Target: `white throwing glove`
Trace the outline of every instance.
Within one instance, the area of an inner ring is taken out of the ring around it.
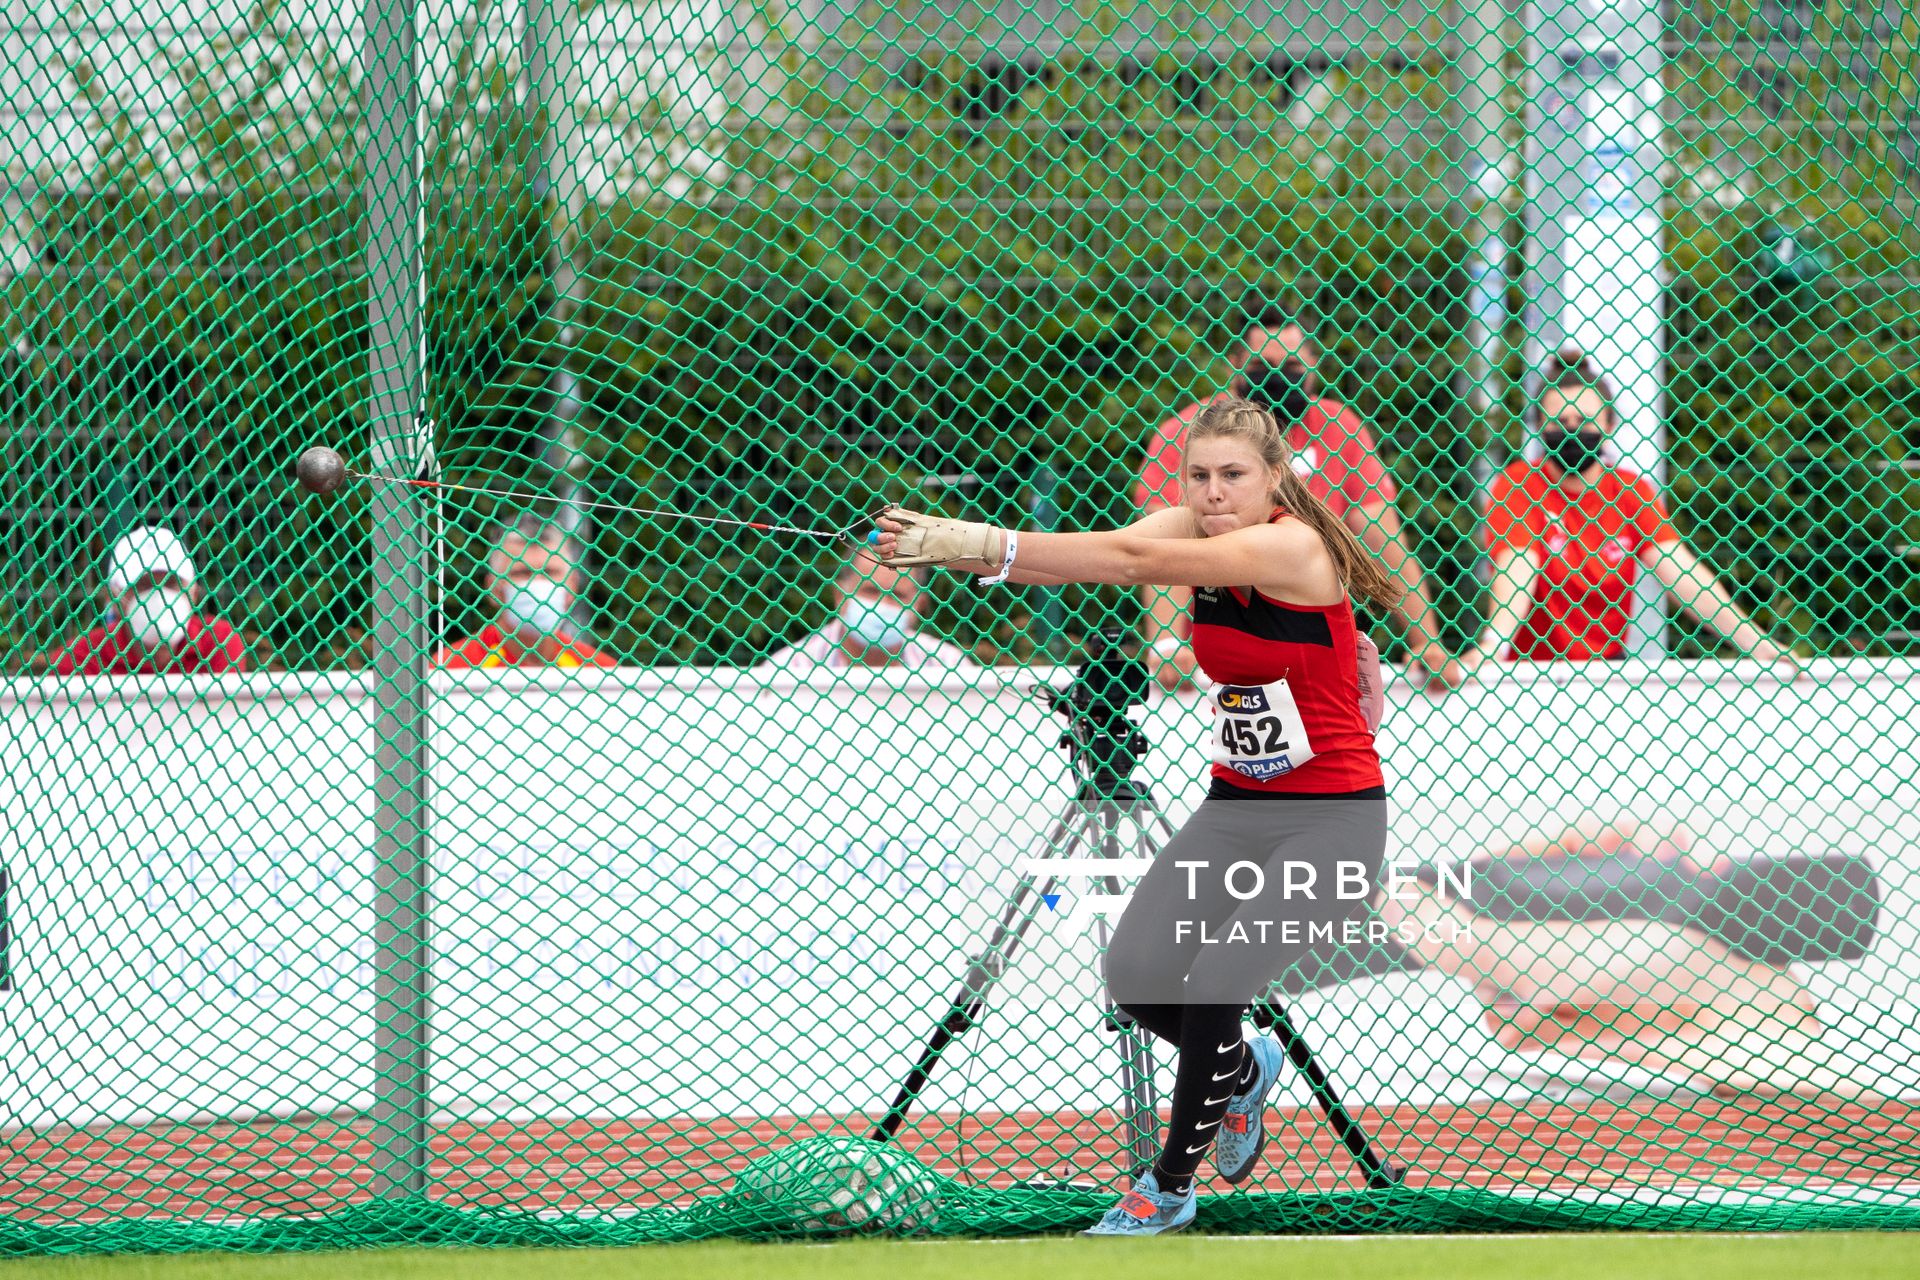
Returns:
[[[1003,532],[991,525],[953,520],[919,513],[894,505],[881,514],[903,526],[897,537],[897,549],[885,562],[894,567],[977,565],[990,568],[999,565],[1002,554]]]

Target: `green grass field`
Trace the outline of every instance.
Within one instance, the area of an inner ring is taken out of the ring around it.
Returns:
[[[1171,1276],[1299,1276],[1314,1280],[1564,1280],[1671,1277],[1699,1280],[1834,1276],[1851,1280],[1920,1277],[1920,1236],[1891,1233],[1835,1233],[1792,1236],[1621,1235],[1255,1239],[1194,1236],[1131,1242],[1048,1238],[1007,1241],[853,1242],[810,1245],[716,1243],[570,1252],[514,1250],[394,1250],[257,1257],[200,1254],[174,1257],[35,1259],[0,1264],[7,1280],[227,1280],[245,1276],[274,1280],[519,1280],[713,1280],[717,1278],[885,1280],[985,1276],[995,1280],[1061,1280],[1090,1275],[1102,1280],[1166,1280]]]

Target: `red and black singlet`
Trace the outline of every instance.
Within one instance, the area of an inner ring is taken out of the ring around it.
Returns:
[[[1212,769],[1212,794],[1339,795],[1374,792],[1384,795],[1384,780],[1374,740],[1361,713],[1357,669],[1357,633],[1351,601],[1318,607],[1275,602],[1252,588],[1207,588],[1194,590],[1192,643],[1197,663],[1216,684],[1216,717],[1227,719],[1218,700],[1223,696],[1260,702],[1276,695],[1293,703],[1273,725],[1285,720],[1297,751],[1301,732],[1310,744],[1310,758],[1294,767],[1283,753],[1261,750],[1279,740],[1277,728],[1266,745],[1253,741],[1252,725],[1268,725],[1267,717],[1247,716],[1247,726],[1237,726],[1248,739],[1248,752],[1263,769],[1252,776],[1216,761]],[[1270,687],[1284,680],[1281,691]]]

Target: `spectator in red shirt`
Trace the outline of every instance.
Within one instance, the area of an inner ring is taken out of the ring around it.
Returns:
[[[180,538],[160,525],[136,527],[116,541],[109,551],[107,585],[110,598],[103,625],[90,629],[47,658],[47,669],[60,676],[214,674],[245,669],[243,638],[229,622],[196,612],[203,591],[193,562]]]
[[[1492,616],[1477,648],[1467,656],[1469,668],[1504,654],[1530,661],[1609,659],[1622,658],[1638,569],[1650,569],[1678,607],[1687,608],[1744,652],[1764,662],[1794,664],[1794,655],[1758,632],[1701,560],[1682,542],[1652,484],[1608,459],[1605,440],[1616,424],[1612,387],[1578,350],[1561,351],[1549,366],[1539,406],[1544,454],[1539,462],[1515,461],[1494,481],[1486,525],[1494,567]]]
[[[1242,334],[1232,391],[1268,408],[1281,423],[1296,469],[1312,492],[1384,562],[1406,593],[1394,611],[1405,631],[1415,667],[1437,693],[1458,687],[1468,674],[1439,641],[1439,619],[1431,604],[1420,563],[1406,547],[1393,481],[1378,457],[1370,431],[1350,407],[1318,393],[1319,347],[1301,322],[1284,312],[1271,309],[1254,315]],[[1190,592],[1184,588],[1144,587],[1151,666],[1160,685],[1170,690],[1198,677],[1190,644]],[[1150,442],[1135,493],[1136,502],[1145,512],[1182,503],[1180,472],[1188,428],[1205,406],[1203,402],[1188,405],[1159,426]]]
[[[488,559],[488,592],[499,608],[497,619],[475,635],[442,649],[436,663],[448,669],[519,667],[614,667],[618,660],[594,647],[574,619],[578,598],[585,584],[576,542],[556,524],[528,516],[502,531]]]

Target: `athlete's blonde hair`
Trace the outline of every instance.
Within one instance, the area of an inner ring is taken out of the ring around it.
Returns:
[[[1292,454],[1273,414],[1258,404],[1235,395],[1222,395],[1209,402],[1189,430],[1188,441],[1204,438],[1229,438],[1248,443],[1278,478],[1271,499],[1287,513],[1309,524],[1319,535],[1347,592],[1356,598],[1388,609],[1404,598],[1404,590],[1338,517],[1310,491],[1292,467]]]

